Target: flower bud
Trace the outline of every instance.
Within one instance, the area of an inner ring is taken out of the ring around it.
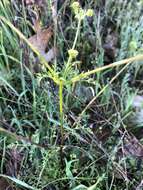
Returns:
[[[94,12],[93,11],[92,9],[88,9],[86,13],[86,16],[91,17],[92,17]]]
[[[78,54],[78,51],[73,49],[69,49],[71,50],[68,50],[68,53],[71,58],[76,58]]]

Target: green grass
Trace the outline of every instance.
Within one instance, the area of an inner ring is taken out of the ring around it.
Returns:
[[[125,155],[121,156],[121,150],[124,146],[123,136],[126,135],[119,132],[124,131],[131,132],[138,137],[142,129],[134,124],[130,123],[130,118],[134,112],[132,108],[132,100],[136,93],[142,94],[142,85],[136,81],[142,81],[142,62],[143,58],[142,51],[142,1],[133,2],[119,1],[108,0],[104,5],[102,1],[81,1],[83,8],[86,9],[93,8],[94,14],[92,18],[76,19],[75,15],[70,6],[70,2],[59,3],[58,10],[58,26],[53,40],[59,50],[60,54],[56,61],[52,64],[46,62],[35,47],[30,44],[27,38],[33,34],[30,18],[30,9],[36,9],[36,7],[26,7],[23,2],[3,0],[0,3],[0,115],[0,141],[1,145],[0,152],[0,165],[1,171],[0,176],[7,179],[16,187],[21,189],[56,190],[61,190],[65,189],[74,190],[102,190],[135,189],[140,183],[142,179],[142,173],[141,169],[137,169],[136,157]],[[25,66],[25,60],[30,64],[34,64],[31,55],[33,50],[35,56],[39,56],[44,68],[40,73],[33,73],[29,68]],[[115,55],[111,58],[107,53],[103,47],[107,38],[114,35],[116,33],[118,42],[112,50],[116,50]],[[49,6],[45,7],[41,17],[42,24],[46,25],[47,21],[52,20],[51,15],[51,1],[46,0]],[[76,49],[79,53],[76,59],[72,59],[68,54],[68,49]],[[25,51],[26,45],[29,46],[30,55],[26,56]],[[13,156],[19,157],[19,161]],[[138,140],[142,141],[142,137]]]

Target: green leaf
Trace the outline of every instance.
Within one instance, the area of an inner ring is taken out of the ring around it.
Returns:
[[[76,187],[71,190],[87,190],[87,187],[81,184]]]
[[[96,183],[88,188],[87,190],[97,190],[97,185],[105,178],[105,174],[104,174],[100,177],[99,177]]]
[[[71,168],[72,163],[76,161],[76,160],[69,161],[69,162],[66,160],[65,159],[66,165],[66,175],[69,179],[73,179],[74,178],[72,173]]]

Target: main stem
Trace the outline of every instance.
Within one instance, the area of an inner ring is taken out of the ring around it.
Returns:
[[[60,81],[59,88],[59,102],[60,116],[60,125],[62,126],[60,126],[61,140],[61,147],[63,144],[64,131],[63,126],[63,81]]]
[[[64,121],[63,106],[63,82],[64,81],[60,80],[59,85],[59,102],[60,116],[60,154],[61,166],[62,170],[64,168],[64,164],[63,151],[64,137],[64,132],[63,125]]]
[[[80,31],[81,21],[79,18],[77,29],[76,34],[72,48],[72,49],[76,49],[75,48],[78,38]],[[72,59],[69,55],[69,57],[66,65],[65,71],[65,75],[71,63]]]
[[[75,49],[76,44],[78,39],[79,33],[80,32],[81,20],[79,19],[76,33],[75,39],[73,44],[72,49]]]

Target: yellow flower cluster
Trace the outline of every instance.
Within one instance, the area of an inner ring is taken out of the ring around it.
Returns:
[[[78,12],[80,8],[80,6],[79,2],[76,2],[72,3],[71,7],[72,7],[75,13],[79,13]]]
[[[74,58],[76,58],[78,54],[78,51],[74,49],[69,49],[71,50],[68,50],[69,57]]]
[[[76,18],[81,20],[85,18],[85,16],[92,17],[94,13],[92,9],[85,10],[81,8],[79,2],[73,2],[71,6],[76,16],[75,15]]]

